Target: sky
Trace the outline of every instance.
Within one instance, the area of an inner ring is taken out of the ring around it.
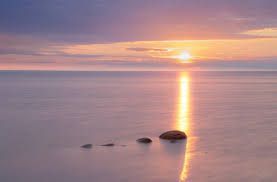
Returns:
[[[246,69],[263,70],[277,70],[277,0],[271,0],[77,0],[0,0],[0,70],[212,70],[216,69],[229,70],[242,70]],[[190,56],[189,60],[183,60],[179,57],[185,54]]]

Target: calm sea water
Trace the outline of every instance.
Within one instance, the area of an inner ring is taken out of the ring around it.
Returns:
[[[105,182],[109,181],[118,182],[172,182],[176,181],[211,182],[233,182],[240,181],[263,182],[277,182],[277,72],[23,72],[15,71],[13,72],[0,72],[0,181],[7,182],[77,182]],[[158,136],[163,132],[172,129],[184,130],[189,136],[186,142],[171,143],[159,140]],[[150,136],[154,141],[151,145],[136,144],[136,138]],[[90,143],[96,145],[90,150],[81,149],[80,145]],[[103,147],[97,145],[113,142],[117,145],[113,147]]]

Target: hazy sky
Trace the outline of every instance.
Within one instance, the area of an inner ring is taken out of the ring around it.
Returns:
[[[271,0],[77,0],[1,0],[0,5],[0,69],[5,70],[15,69],[62,70],[156,70],[187,69],[215,69],[219,68],[230,69],[242,69],[246,68],[261,69],[277,69],[277,0]],[[185,52],[192,56],[190,63],[184,63],[178,58]]]

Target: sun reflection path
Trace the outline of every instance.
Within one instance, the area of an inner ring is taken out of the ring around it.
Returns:
[[[189,116],[189,78],[187,73],[186,72],[182,72],[180,73],[179,84],[179,88],[178,107],[178,115],[177,120],[178,126],[177,126],[179,130],[186,132],[188,132]]]
[[[178,102],[177,119],[177,126],[176,126],[179,130],[184,131],[189,137],[191,131],[190,124],[190,94],[189,96],[190,88],[189,89],[190,82],[188,73],[184,72],[181,72],[179,76],[179,91]],[[187,179],[190,160],[190,153],[186,152],[183,167],[179,178],[179,181],[184,181]],[[191,147],[191,144],[188,137],[186,145],[186,151]]]

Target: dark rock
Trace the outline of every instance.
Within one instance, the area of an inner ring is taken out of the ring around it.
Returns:
[[[91,144],[84,144],[86,145],[82,145],[81,148],[85,148],[88,149],[92,148],[93,145]]]
[[[108,143],[108,144],[99,145],[102,146],[114,146],[116,144],[112,143]]]
[[[171,141],[175,140],[179,140],[186,139],[187,137],[187,136],[184,132],[176,130],[172,130],[174,131],[169,131],[164,133],[159,136],[159,138],[167,140],[171,140]]]
[[[149,138],[145,138],[147,137],[143,138],[140,138],[136,140],[137,142],[144,143],[150,143],[153,141]]]

